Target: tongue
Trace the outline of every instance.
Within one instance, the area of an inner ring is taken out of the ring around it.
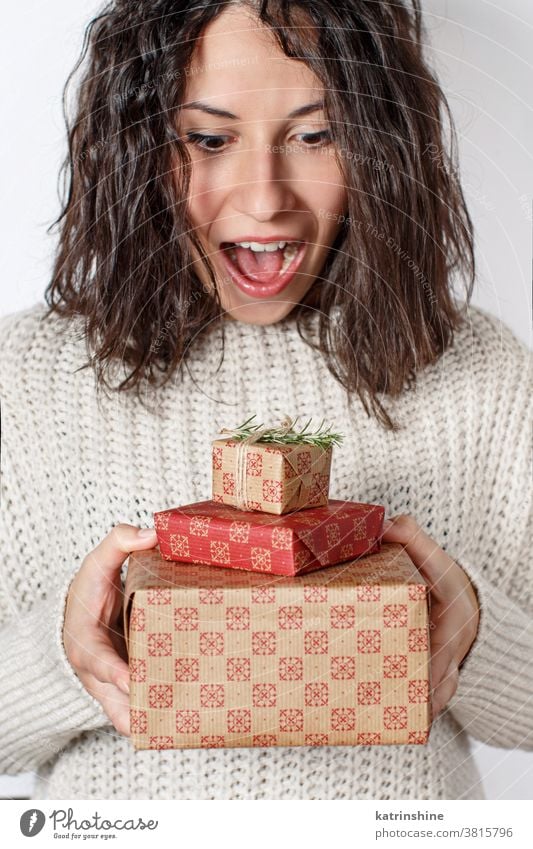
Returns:
[[[235,252],[238,268],[242,274],[258,282],[267,283],[274,282],[277,278],[283,264],[284,254],[282,249],[278,249],[274,251],[255,252],[250,249],[239,246],[232,248]]]

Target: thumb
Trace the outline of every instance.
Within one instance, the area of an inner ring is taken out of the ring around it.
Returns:
[[[130,552],[152,548],[157,544],[157,535],[155,529],[151,528],[140,529],[132,525],[121,523],[114,527],[85,559],[85,565],[92,571],[93,575],[97,574],[108,580],[113,580]]]
[[[435,540],[426,533],[412,516],[408,514],[400,514],[390,519],[384,521],[382,538],[384,542],[391,542],[400,543],[423,576],[429,583],[433,594],[441,600],[451,601],[457,594],[457,584],[460,567],[438,544]]]

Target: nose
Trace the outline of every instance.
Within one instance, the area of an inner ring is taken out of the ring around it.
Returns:
[[[239,213],[248,215],[260,221],[267,221],[280,212],[294,209],[297,202],[295,190],[288,173],[284,153],[277,150],[275,145],[265,144],[261,146],[257,145],[240,153],[235,159],[235,169],[231,192],[231,205]]]

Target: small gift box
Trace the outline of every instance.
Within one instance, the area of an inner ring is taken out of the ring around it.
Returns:
[[[384,506],[331,499],[325,506],[280,516],[241,510],[209,500],[154,513],[154,522],[162,557],[166,559],[263,572],[281,575],[293,575],[305,573],[357,557],[379,551],[384,517]]]
[[[124,628],[129,651],[131,741],[136,749],[290,746],[426,744],[431,724],[429,665],[429,597],[425,582],[401,545],[388,543],[375,555],[306,575],[282,577],[196,565],[179,568],[163,559],[156,549],[130,553],[125,589]]]
[[[233,431],[224,428],[222,432],[231,433],[230,437],[216,439],[212,446],[212,500],[247,511],[251,510],[279,514],[327,504],[333,444],[340,442],[343,435],[331,433],[331,428],[324,429],[323,424],[313,433],[309,431],[310,419],[300,432],[295,429],[296,420],[285,417],[280,427],[266,427],[251,424],[253,416]]]

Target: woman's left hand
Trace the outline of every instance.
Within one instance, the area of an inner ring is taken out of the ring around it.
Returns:
[[[458,563],[445,553],[431,537],[425,533],[412,516],[401,514],[385,522],[382,541],[401,544],[428,584],[431,595],[430,628],[431,655],[432,709],[433,719],[443,710],[457,690],[459,665],[467,654],[477,634],[479,619],[479,606],[477,596],[468,576]]]

